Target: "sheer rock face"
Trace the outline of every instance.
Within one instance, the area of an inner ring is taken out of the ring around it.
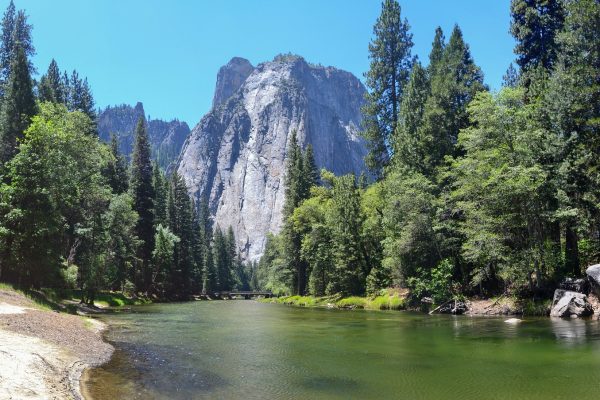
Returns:
[[[217,77],[216,88],[213,99],[213,108],[219,106],[237,91],[252,72],[254,68],[248,60],[239,57],[235,57],[230,60],[228,64],[220,68]]]
[[[189,126],[184,122],[175,119],[169,122],[157,119],[146,119],[143,104],[139,102],[133,107],[126,105],[110,107],[100,111],[98,118],[98,130],[100,138],[106,142],[110,142],[112,133],[119,139],[120,150],[128,159],[132,152],[135,140],[134,132],[140,116],[147,120],[147,130],[153,156],[161,167],[166,168],[177,158],[186,139],[190,132]]]
[[[216,224],[225,230],[231,225],[236,235],[238,248],[245,260],[256,261],[264,250],[267,232],[278,233],[282,226],[282,210],[285,199],[284,183],[286,168],[286,156],[292,133],[296,129],[300,144],[304,147],[309,143],[313,145],[316,165],[338,174],[353,173],[360,174],[364,169],[363,159],[366,152],[364,142],[358,135],[365,89],[359,80],[351,74],[332,67],[312,66],[299,57],[285,57],[261,64],[254,68],[238,87],[236,79],[245,75],[239,73],[240,66],[250,65],[237,57],[219,71],[213,109],[194,128],[186,141],[178,162],[178,171],[184,178],[196,201],[207,197]],[[232,64],[233,71],[228,70]]]

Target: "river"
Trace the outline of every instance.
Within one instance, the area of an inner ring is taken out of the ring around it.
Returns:
[[[531,318],[518,325],[506,324],[502,318],[436,316],[394,311],[352,311],[299,308],[240,300],[147,305],[133,308],[133,312],[110,315],[104,318],[112,325],[106,337],[118,349],[109,363],[88,373],[84,385],[93,399],[415,399],[539,399],[592,398],[600,391],[600,324],[596,321]]]

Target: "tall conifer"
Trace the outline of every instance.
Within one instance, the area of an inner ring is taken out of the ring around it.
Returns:
[[[396,128],[401,99],[408,79],[413,60],[411,56],[412,43],[412,35],[409,31],[409,25],[406,19],[402,20],[400,6],[396,0],[383,0],[381,14],[377,20],[373,30],[374,38],[369,45],[370,69],[365,75],[369,91],[366,97],[367,102],[363,110],[364,116],[363,124],[364,126],[363,135],[368,142],[369,153],[366,159],[367,165],[376,175],[380,177],[389,158],[389,139]]]
[[[144,119],[140,118],[138,121],[135,133],[135,143],[132,156],[130,189],[134,202],[134,210],[138,213],[139,217],[136,228],[137,234],[142,243],[140,247],[139,256],[141,263],[136,281],[137,289],[145,291],[150,288],[152,276],[151,261],[154,244],[154,198],[155,194],[153,184],[153,171],[151,159],[150,147]]]
[[[11,159],[17,150],[17,142],[31,122],[31,118],[35,115],[37,108],[34,95],[25,52],[17,42],[15,56],[11,63],[11,73],[6,86],[6,92],[0,108],[0,162],[4,163]]]
[[[41,79],[39,86],[39,95],[40,101],[47,101],[57,103],[65,103],[64,87],[63,84],[60,71],[56,62],[53,58],[46,73]]]

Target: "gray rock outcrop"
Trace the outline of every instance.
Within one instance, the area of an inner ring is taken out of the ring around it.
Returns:
[[[178,158],[183,144],[190,132],[189,126],[184,122],[177,120],[165,121],[158,119],[147,119],[141,101],[133,107],[128,105],[110,106],[99,112],[98,119],[99,138],[108,143],[112,134],[118,138],[121,153],[128,158],[132,153],[135,139],[134,132],[138,121],[141,116],[147,120],[147,130],[153,157],[162,168],[166,168]]]
[[[217,107],[232,96],[241,86],[252,72],[253,72],[254,68],[248,60],[238,57],[233,57],[226,66],[221,67],[217,75],[216,87],[212,104],[213,108]]]
[[[589,289],[590,287],[588,279],[581,279],[565,278],[559,285],[559,289],[567,290],[568,291],[572,291],[585,294],[589,294]]]
[[[592,305],[589,303],[586,295],[581,293],[559,289],[556,289],[554,295],[550,316],[555,317],[569,318],[578,317],[586,317],[592,315],[593,313]]]
[[[319,168],[325,168],[337,174],[360,173],[364,170],[365,143],[358,135],[365,90],[360,81],[350,73],[335,68],[311,65],[302,58],[288,55],[260,64],[248,73],[249,62],[236,57],[219,71],[213,108],[194,128],[186,141],[178,162],[178,171],[184,178],[195,200],[207,198],[215,223],[223,229],[233,228],[240,253],[245,260],[255,261],[262,255],[268,232],[278,233],[282,225],[286,156],[292,132],[297,130],[298,140],[303,147],[311,143],[314,149],[315,161]]]
[[[600,297],[600,264],[596,264],[591,266],[586,269],[586,273],[590,286],[591,290],[596,294],[596,296]]]

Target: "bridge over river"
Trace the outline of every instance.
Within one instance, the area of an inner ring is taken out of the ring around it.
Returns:
[[[214,292],[212,295],[217,298],[225,298],[232,299],[238,297],[242,297],[245,299],[250,299],[258,297],[270,298],[276,296],[272,292],[268,291],[222,291],[220,292]]]

